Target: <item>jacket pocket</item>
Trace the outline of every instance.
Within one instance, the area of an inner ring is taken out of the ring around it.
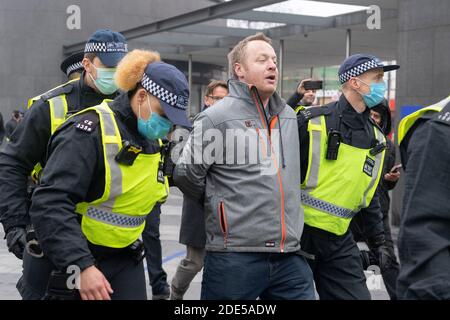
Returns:
[[[225,249],[227,247],[228,235],[228,227],[226,214],[225,209],[224,201],[222,200],[218,202],[218,211],[220,226],[223,236],[224,241],[224,245]]]

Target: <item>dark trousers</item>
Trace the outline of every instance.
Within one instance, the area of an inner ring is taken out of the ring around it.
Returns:
[[[396,284],[399,273],[399,265],[394,249],[394,245],[392,237],[390,224],[389,220],[389,216],[387,212],[383,212],[383,222],[385,233],[385,244],[388,248],[390,254],[391,260],[389,266],[380,270],[382,276],[387,290],[391,300],[397,300],[396,289]]]
[[[313,273],[317,292],[321,300],[370,300],[371,296],[366,284],[366,277],[365,277],[358,247],[353,239],[350,230],[344,236],[337,236],[325,231],[305,225],[301,242],[303,251],[315,255],[315,260],[308,260]]]
[[[97,268],[102,272],[109,282],[114,292],[110,297],[114,300],[147,300],[143,262],[137,263],[128,254],[117,254],[106,258],[102,258],[97,264]],[[24,300],[40,300],[44,298],[47,288],[51,271],[57,270],[47,258],[36,258],[29,255],[25,249],[23,261],[23,274],[19,280],[16,287]]]
[[[254,300],[258,297],[262,300],[315,300],[314,288],[311,270],[304,257],[295,254],[275,253],[246,253],[231,252],[227,253],[207,252],[205,259],[201,295],[201,300]]]
[[[167,275],[162,266],[162,250],[160,238],[160,216],[161,212],[160,205],[156,205],[146,219],[146,225],[142,234],[145,250],[145,257],[146,257],[148,273],[153,295],[161,294],[165,288],[168,287],[167,280]]]
[[[23,265],[22,275],[19,279],[16,286],[23,300],[41,300],[45,296],[47,285],[49,281],[49,277],[51,272],[56,269],[50,261],[50,260],[44,257],[42,258],[36,258],[29,255],[26,250],[24,250],[23,257]]]

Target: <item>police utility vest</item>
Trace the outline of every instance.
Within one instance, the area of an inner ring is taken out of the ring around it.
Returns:
[[[29,110],[33,104],[33,103],[41,99],[47,102],[49,106],[50,124],[50,131],[52,135],[56,131],[58,127],[64,123],[67,118],[68,110],[68,104],[67,100],[66,95],[72,92],[72,88],[71,84],[75,82],[79,81],[79,79],[74,79],[52,89],[42,94],[32,98],[28,100],[27,106]],[[40,163],[37,163],[31,173],[31,177],[36,184],[39,180],[42,171],[42,167]],[[112,101],[108,99],[103,100],[106,102]]]
[[[444,107],[444,106],[437,104],[435,105],[423,108],[407,116],[400,121],[398,129],[398,143],[401,144],[401,143],[407,134],[408,132],[417,120],[427,113],[431,112],[436,113],[441,112]]]
[[[50,122],[50,129],[52,135],[56,130],[66,119],[68,111],[68,103],[66,98],[66,94],[70,93],[73,89],[69,85],[74,82],[78,81],[78,79],[74,79],[52,89],[42,94],[29,99],[27,104],[27,108],[30,109],[33,103],[41,99],[48,102],[49,106]],[[31,173],[31,177],[36,184],[39,180],[42,171],[42,167],[40,163],[37,163]]]
[[[28,110],[32,105],[32,104],[40,99],[42,99],[48,102],[49,106],[51,125],[51,134],[53,134],[60,125],[66,120],[66,116],[68,112],[68,105],[66,95],[71,92],[71,88],[65,89],[68,85],[74,82],[78,81],[78,78],[67,82],[50,90],[43,94],[32,98],[28,100]]]
[[[158,202],[164,202],[168,195],[169,190],[167,178],[164,183],[158,182],[158,173],[161,157],[161,153],[149,154],[138,154],[132,165],[119,164],[115,158],[122,146],[122,139],[113,112],[105,101],[101,104],[81,111],[77,115],[94,110],[99,116],[99,124],[101,132],[105,172],[105,184],[103,195],[97,200],[87,203],[77,203],[76,212],[82,215],[81,227],[83,233],[90,242],[97,245],[114,248],[123,248],[131,244],[139,238],[145,226],[146,217]]]
[[[309,142],[308,168],[305,179],[301,186],[301,197],[304,210],[304,220],[307,225],[324,230],[339,236],[346,233],[352,218],[362,209],[368,207],[376,191],[382,173],[385,151],[380,152],[374,156],[370,154],[371,149],[362,149],[340,142],[337,160],[327,160],[326,155],[328,136],[325,117],[323,114],[312,118],[308,122]],[[382,131],[374,125],[375,138],[381,143],[385,143],[385,137]]]

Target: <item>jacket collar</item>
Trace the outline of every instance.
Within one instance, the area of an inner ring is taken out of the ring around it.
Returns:
[[[343,94],[339,97],[338,109],[339,107],[339,112],[342,116],[343,122],[349,127],[355,129],[360,129],[365,127],[369,121],[370,116],[370,112],[369,108],[366,108],[363,113],[358,113],[351,105]]]
[[[109,104],[110,108],[114,111],[115,115],[129,128],[136,133],[137,131],[137,118],[132,110],[129,98],[127,93],[121,93],[114,101]]]
[[[249,84],[236,80],[229,79],[228,83],[229,91],[229,95],[236,98],[245,100],[254,105],[255,103],[253,96],[253,93],[256,93],[256,97],[260,100],[259,95],[257,88],[253,85]],[[271,115],[277,115],[283,111],[286,106],[285,101],[279,96],[277,92],[273,92],[275,93],[270,97],[268,107],[269,105],[269,111]]]

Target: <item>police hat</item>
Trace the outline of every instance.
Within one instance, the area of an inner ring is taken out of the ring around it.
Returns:
[[[84,57],[84,52],[81,51],[73,54],[65,59],[61,64],[60,67],[62,71],[63,72],[69,77],[72,73],[77,72],[81,72],[85,69],[84,68],[82,64],[82,61]]]
[[[370,70],[378,68],[382,68],[384,72],[386,72],[399,69],[401,67],[398,65],[385,65],[376,57],[372,55],[362,54],[356,54],[347,58],[341,65],[338,72],[339,78],[340,83],[343,84],[349,80],[353,77],[356,77]]]
[[[191,128],[191,124],[187,117],[186,111],[187,111],[189,96],[189,88],[188,83],[184,74],[174,66],[163,62],[153,62],[146,67],[141,84],[149,93],[159,99],[161,105],[167,117],[173,124]]]
[[[128,48],[125,37],[120,33],[106,29],[101,29],[94,32],[88,40],[85,47],[84,53],[95,53],[104,65],[108,67],[116,67],[120,60],[125,56],[128,51]]]

